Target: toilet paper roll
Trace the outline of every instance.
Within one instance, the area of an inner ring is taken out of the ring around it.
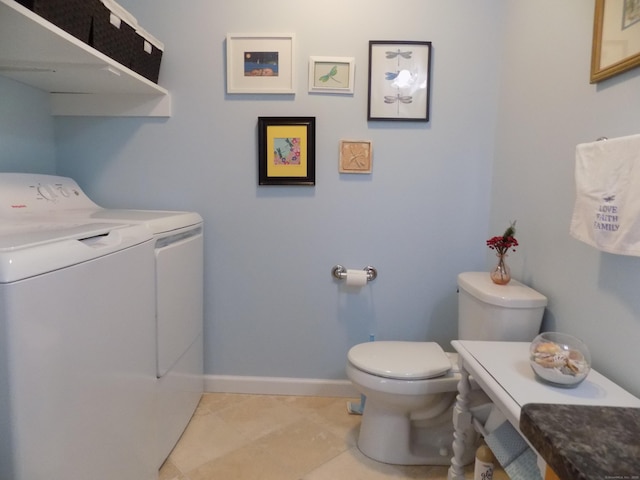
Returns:
[[[352,287],[361,287],[367,284],[367,272],[363,270],[357,270],[347,269],[346,274],[346,285]]]

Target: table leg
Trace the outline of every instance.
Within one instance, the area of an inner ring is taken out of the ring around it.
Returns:
[[[469,380],[469,373],[464,369],[461,361],[460,370],[461,378],[458,384],[458,394],[456,397],[456,403],[454,407],[453,414],[454,438],[452,447],[454,456],[451,460],[451,466],[448,472],[448,480],[464,480],[464,463],[463,458],[466,450],[471,439],[466,438],[469,434],[472,421],[472,417],[469,406],[469,394],[471,387]]]

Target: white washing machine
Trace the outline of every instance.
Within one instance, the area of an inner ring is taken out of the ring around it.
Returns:
[[[0,361],[0,478],[14,480],[60,480],[111,479],[148,480],[157,478],[156,458],[149,446],[155,443],[154,410],[155,398],[154,283],[154,238],[144,227],[93,221],[65,221],[38,215],[35,201],[24,196],[13,197],[13,191],[0,181]]]
[[[97,208],[88,216],[94,221],[108,221],[143,225],[154,237],[156,284],[156,342],[157,432],[157,462],[159,468],[176,444],[196,409],[204,389],[203,359],[203,220],[197,213],[187,212],[130,210]],[[75,191],[82,192],[76,185]]]
[[[91,201],[74,180],[58,176],[18,174],[0,174],[0,184],[28,185],[42,209],[49,209],[51,217],[86,222],[137,224],[143,227],[154,237],[155,271],[155,346],[156,432],[156,462],[158,468],[169,454],[188,423],[202,395],[204,386],[203,367],[203,220],[197,213],[189,212],[109,209],[102,208]]]

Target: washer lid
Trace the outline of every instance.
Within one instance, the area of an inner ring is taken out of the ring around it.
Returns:
[[[144,226],[109,223],[89,223],[85,224],[69,223],[41,223],[33,222],[0,223],[0,284],[10,283],[72,266],[115,253],[148,241],[152,250],[152,236]]]
[[[195,212],[173,211],[143,210],[109,209],[100,209],[90,212],[90,218],[94,220],[103,221],[113,221],[136,224],[142,224],[153,234],[160,234],[183,228],[201,224],[203,220],[201,216]]]
[[[378,376],[395,379],[416,380],[431,378],[441,376],[451,369],[451,361],[439,344],[432,342],[377,341],[359,344],[351,348],[348,353],[348,360],[359,369]]]

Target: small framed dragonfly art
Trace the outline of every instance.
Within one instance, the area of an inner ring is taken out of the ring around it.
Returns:
[[[309,92],[314,93],[354,94],[354,86],[355,62],[354,57],[325,57],[311,56],[309,62]]]
[[[431,55],[431,42],[421,41],[369,41],[369,81],[368,120],[420,121],[425,122],[429,121],[430,71]]]

